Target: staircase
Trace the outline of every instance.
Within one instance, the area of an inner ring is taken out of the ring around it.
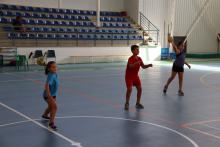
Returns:
[[[144,42],[143,40],[143,45],[156,46],[159,44],[159,29],[147,18],[144,14],[140,12],[139,14],[140,20],[139,25],[140,23],[140,28],[143,32]]]

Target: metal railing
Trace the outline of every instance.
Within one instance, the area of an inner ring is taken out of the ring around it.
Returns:
[[[139,12],[140,22],[139,22],[141,27],[143,30],[143,37],[144,35],[145,37],[144,33],[145,34],[147,33],[150,38],[156,42],[157,45],[159,42],[159,29],[146,17],[143,13]]]

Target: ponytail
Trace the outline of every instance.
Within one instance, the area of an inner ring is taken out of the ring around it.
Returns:
[[[53,61],[49,61],[51,62],[48,62],[45,68],[45,75],[48,75],[50,71],[51,65],[57,63]]]

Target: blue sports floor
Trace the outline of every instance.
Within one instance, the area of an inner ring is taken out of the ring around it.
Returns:
[[[70,146],[85,147],[220,147],[220,64],[202,64],[204,63],[192,64],[192,70],[185,69],[185,75],[184,88],[185,96],[180,98],[177,94],[178,88],[178,83],[177,78],[172,84],[168,91],[167,95],[163,95],[162,89],[170,73],[172,63],[168,64],[155,65],[153,69],[141,70],[140,75],[142,80],[143,92],[142,99],[145,109],[138,111],[134,108],[136,97],[136,90],[134,89],[130,104],[130,111],[126,112],[123,110],[125,93],[126,92],[124,80],[125,66],[112,66],[96,64],[90,67],[74,68],[66,70],[60,70],[58,73],[61,84],[60,94],[57,98],[58,108],[58,112],[56,121],[58,128],[57,132],[50,131],[47,127],[47,122],[40,117],[46,106],[42,96],[45,79],[46,78],[42,71],[16,72],[0,73],[0,147],[72,147]]]

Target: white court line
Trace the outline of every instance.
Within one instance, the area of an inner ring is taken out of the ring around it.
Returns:
[[[33,123],[44,129],[45,129],[50,132],[65,140],[70,143],[71,143],[71,145],[78,147],[82,147],[81,143],[77,142],[74,141],[68,138],[63,135],[48,128],[35,120],[34,120],[22,113],[4,104],[0,102],[0,105],[9,110],[17,114]]]
[[[175,130],[158,124],[142,121],[131,119],[122,118],[116,117],[112,117],[96,116],[64,116],[62,117],[55,117],[58,119],[63,119],[80,118],[90,118],[101,119],[105,119],[122,120],[127,121],[140,123],[145,124],[147,124],[157,127],[170,131],[182,137],[188,141],[194,146],[192,147],[200,147],[197,144],[197,143],[187,136]],[[31,121],[29,120],[25,121],[16,122],[5,124],[0,125],[0,127],[9,126],[17,124],[25,123]],[[40,119],[34,119],[34,121],[38,121],[42,119]]]

